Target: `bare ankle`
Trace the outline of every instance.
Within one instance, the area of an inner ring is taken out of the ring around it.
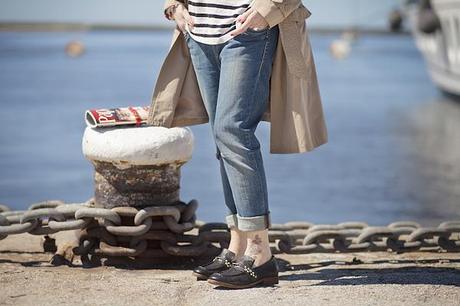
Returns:
[[[239,230],[235,228],[230,228],[231,238],[230,243],[228,249],[234,253],[235,253],[236,257],[236,259],[240,259],[243,256],[246,249],[247,243],[247,236],[245,232],[239,231]]]
[[[268,230],[264,230],[258,231],[247,232],[247,247],[245,253],[245,255],[251,256],[254,260],[254,266],[258,266],[263,264],[269,260],[272,256],[269,244],[268,234]]]

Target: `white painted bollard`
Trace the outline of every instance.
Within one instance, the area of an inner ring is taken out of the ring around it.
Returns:
[[[190,159],[192,155],[194,139],[189,127],[177,127],[169,128],[154,126],[143,126],[141,127],[113,127],[95,128],[87,127],[83,135],[82,148],[84,156],[94,165],[95,171],[94,177],[95,183],[95,202],[98,207],[110,208],[124,206],[138,207],[171,205],[179,201],[180,181],[180,167]]]

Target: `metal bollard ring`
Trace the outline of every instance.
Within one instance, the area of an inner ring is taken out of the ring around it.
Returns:
[[[75,213],[79,210],[88,206],[80,204],[65,204],[67,205],[62,205],[55,208],[55,210],[62,214],[66,219],[65,221],[61,221],[51,220],[48,222],[48,226],[53,229],[59,231],[73,230],[78,229],[82,229],[86,227],[94,219],[91,217],[83,218],[79,219],[75,219]],[[68,220],[73,219],[75,220]]]
[[[345,229],[363,229],[369,227],[369,226],[367,223],[358,221],[350,221],[346,222],[342,222],[336,225],[340,227],[341,227]]]
[[[20,223],[20,219],[22,215],[27,211],[25,210],[21,210],[19,211],[9,211],[1,213],[0,214],[1,215],[7,218],[7,220],[11,223],[9,224]]]
[[[59,230],[58,229],[54,229],[48,226],[47,227],[49,220],[66,221],[63,214],[59,212],[54,208],[37,208],[35,209],[26,211],[20,218],[20,223],[23,224],[32,220],[37,220],[38,226],[28,231],[31,235],[45,235],[55,233]],[[45,220],[45,223],[42,222],[42,218],[47,218],[48,220]]]
[[[99,218],[106,219],[111,221],[115,224],[120,225],[121,223],[121,219],[119,215],[115,212],[109,209],[99,208],[85,207],[87,208],[82,208],[78,210],[75,214],[75,219],[89,218]]]
[[[58,221],[50,220],[48,223],[48,227],[56,231],[65,231],[85,228],[93,219],[91,218],[83,218],[81,219],[76,220]]]
[[[334,230],[320,230],[309,233],[304,239],[302,245],[309,245],[314,243],[318,244],[323,241],[330,239],[340,238],[341,237],[339,232]]]
[[[317,231],[337,231],[345,229],[343,226],[336,225],[332,224],[317,224],[308,229],[308,233],[314,232]]]
[[[7,211],[11,211],[11,210],[7,205],[1,204],[0,205],[0,213],[7,212]]]
[[[65,220],[65,216],[64,215],[53,208],[38,208],[36,209],[27,211],[21,216],[20,221],[21,224],[33,219],[47,218],[54,219],[59,221],[63,221]]]
[[[139,225],[147,218],[155,216],[172,216],[177,223],[180,219],[180,212],[178,208],[173,206],[157,206],[153,207],[147,207],[140,210],[139,211],[134,218],[134,221],[135,225]]]
[[[194,224],[190,222],[188,222],[180,223],[176,222],[174,218],[170,216],[164,216],[163,218],[165,223],[172,232],[178,233],[182,233],[190,230],[194,228]]]
[[[65,203],[63,201],[59,200],[48,200],[46,201],[38,202],[30,205],[28,209],[29,210],[33,210],[45,208],[55,208],[61,205],[65,205]]]
[[[396,221],[398,222],[393,222],[387,225],[390,228],[407,227],[413,228],[417,228],[421,227],[419,223],[411,221]]]
[[[357,237],[355,242],[359,244],[359,243],[368,242],[372,242],[373,239],[377,237],[379,238],[388,237],[392,237],[395,235],[393,230],[387,227],[379,226],[372,226],[365,228],[361,234]]]
[[[122,236],[137,236],[141,235],[145,233],[151,229],[153,223],[151,218],[146,218],[141,224],[137,225],[115,225],[112,221],[105,219],[104,220],[102,225],[112,234]],[[140,211],[134,207],[116,207],[111,209],[115,213],[122,217],[129,217],[133,218]]]
[[[126,225],[115,225],[112,221],[105,219],[104,220],[103,225],[107,230],[109,232],[114,235],[125,236],[138,236],[143,234],[147,232],[151,229],[152,223],[152,219],[150,218],[146,218],[141,224],[132,226]]]
[[[407,241],[408,242],[421,241],[419,240],[425,239],[430,237],[439,236],[445,237],[450,235],[450,233],[443,229],[435,227],[428,227],[424,228],[420,228],[416,229],[408,236]]]
[[[1,235],[22,234],[30,231],[34,229],[39,225],[39,221],[37,219],[33,219],[33,220],[20,224],[19,223],[2,226],[0,226],[0,235]]]

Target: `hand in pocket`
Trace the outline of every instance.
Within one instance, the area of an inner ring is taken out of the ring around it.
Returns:
[[[269,25],[265,19],[258,11],[251,7],[249,9],[235,19],[236,23],[236,29],[232,30],[230,33],[231,36],[235,36],[240,34],[244,32],[249,28],[256,31],[259,31],[268,27]]]

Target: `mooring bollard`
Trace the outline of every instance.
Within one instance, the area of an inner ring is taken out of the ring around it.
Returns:
[[[178,256],[198,256],[209,250],[214,251],[209,243],[196,237],[184,234],[194,228],[196,219],[195,212],[199,203],[194,199],[187,203],[180,201],[180,167],[191,159],[194,139],[191,130],[187,127],[176,127],[170,128],[151,126],[121,127],[97,128],[87,127],[84,133],[82,143],[83,154],[93,165],[95,170],[94,177],[95,187],[94,208],[82,209],[75,213],[76,218],[96,218],[99,222],[84,229],[80,234],[79,248],[75,250],[78,254],[85,254],[95,245],[95,254],[107,256],[136,257],[146,257],[150,258]]]
[[[124,206],[140,208],[148,206],[163,206],[172,204],[179,201],[180,181],[180,167],[190,159],[192,154],[194,138],[190,129],[186,127],[177,127],[169,128],[153,126],[144,127],[86,128],[83,136],[82,147],[84,156],[94,165],[95,195],[95,203],[96,207],[110,208]]]

